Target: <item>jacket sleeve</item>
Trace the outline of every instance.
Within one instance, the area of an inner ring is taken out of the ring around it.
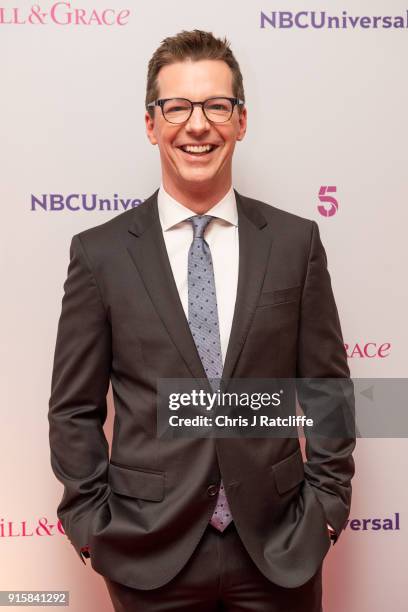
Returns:
[[[80,238],[79,234],[73,236],[70,247],[70,258],[58,326],[51,383],[48,418],[52,470],[64,487],[63,496],[56,512],[68,537],[82,561],[86,564],[80,549],[88,545],[88,530],[93,512],[105,502],[110,492],[107,477],[109,461],[109,445],[102,429],[107,415],[106,396],[109,388],[111,357],[111,332],[104,305]]]
[[[298,382],[298,397],[300,405],[307,416],[312,417],[319,427],[320,436],[305,429],[306,441],[306,451],[305,476],[321,504],[329,524],[334,528],[337,538],[345,525],[349,514],[351,502],[351,480],[354,474],[354,461],[352,455],[355,445],[354,410],[354,391],[347,360],[338,313],[332,290],[326,255],[319,233],[318,226],[313,220],[307,270],[302,296],[299,330],[297,377],[304,380]]]

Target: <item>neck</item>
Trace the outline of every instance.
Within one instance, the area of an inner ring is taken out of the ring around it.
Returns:
[[[230,189],[232,184],[231,180],[224,182],[224,184],[216,187],[213,185],[207,187],[204,185],[189,185],[184,184],[181,188],[173,183],[169,184],[163,176],[162,181],[165,191],[173,198],[187,208],[191,210],[196,214],[203,215],[224,197]]]

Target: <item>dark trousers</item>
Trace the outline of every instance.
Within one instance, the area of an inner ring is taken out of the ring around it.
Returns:
[[[223,533],[208,525],[197,547],[184,567],[171,581],[161,587],[151,590],[141,590],[128,587],[104,577],[114,608],[115,612],[214,612],[218,611],[239,612],[322,612],[322,564],[314,576],[302,586],[292,589],[281,587],[268,580],[258,569],[248,554],[240,539],[232,522]]]

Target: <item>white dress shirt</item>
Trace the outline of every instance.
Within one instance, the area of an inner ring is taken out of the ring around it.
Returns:
[[[208,210],[206,214],[216,217],[206,229],[204,237],[210,248],[213,264],[218,312],[222,360],[224,364],[230,334],[235,305],[238,279],[239,257],[238,215],[234,191],[232,186],[223,198]],[[196,213],[180,203],[170,196],[161,184],[158,194],[158,210],[166,247],[174,278],[185,314],[188,320],[188,254],[193,238],[193,230],[191,222],[184,221]]]

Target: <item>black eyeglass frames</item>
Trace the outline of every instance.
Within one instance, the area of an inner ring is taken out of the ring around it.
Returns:
[[[166,120],[171,123],[178,124],[183,123],[189,120],[194,109],[194,106],[198,105],[202,107],[203,112],[208,121],[215,123],[223,123],[227,121],[231,118],[235,106],[240,106],[244,105],[245,101],[235,97],[220,97],[218,96],[209,98],[203,101],[195,102],[185,98],[176,98],[158,99],[147,104],[146,108],[160,106],[163,115]]]

